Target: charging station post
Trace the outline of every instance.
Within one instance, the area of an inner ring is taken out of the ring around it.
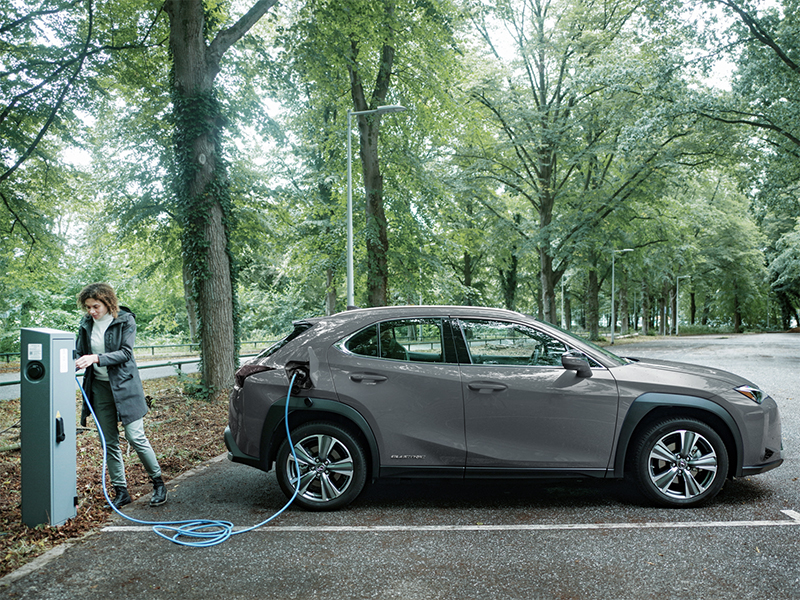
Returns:
[[[21,465],[22,519],[25,524],[32,527],[42,524],[59,525],[76,516],[77,497],[76,424],[75,335],[69,332],[40,328],[22,328],[21,333]]]

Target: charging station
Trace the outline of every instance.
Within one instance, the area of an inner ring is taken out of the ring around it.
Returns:
[[[21,333],[21,503],[23,523],[31,527],[41,524],[59,525],[76,516],[77,497],[76,424],[75,334],[69,332],[40,328],[22,328]]]

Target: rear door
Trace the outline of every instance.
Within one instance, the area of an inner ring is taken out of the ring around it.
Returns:
[[[609,371],[598,365],[592,371],[592,377],[582,377],[561,367],[561,354],[569,349],[565,344],[546,333],[524,325],[494,320],[462,319],[459,324],[470,355],[470,364],[462,364],[467,452],[467,467],[479,470],[502,468],[600,471],[608,467],[616,423],[618,399],[617,385]]]
[[[466,456],[463,404],[460,369],[443,344],[443,320],[438,318],[417,318],[386,321],[369,326],[330,348],[327,356],[337,394],[341,401],[356,408],[367,420],[375,433],[379,447],[381,466],[403,468],[426,467],[464,467]]]

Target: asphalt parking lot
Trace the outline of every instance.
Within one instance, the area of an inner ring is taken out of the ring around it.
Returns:
[[[407,599],[650,599],[800,599],[800,463],[797,449],[800,442],[800,334],[768,334],[652,340],[615,346],[618,354],[680,360],[729,369],[754,380],[777,400],[782,410],[785,464],[763,475],[728,482],[712,506],[691,510],[655,509],[644,504],[621,483],[611,481],[515,482],[393,482],[374,485],[345,511],[315,514],[291,508],[272,523],[209,548],[187,548],[158,537],[149,526],[116,519],[108,528],[53,553],[31,566],[0,581],[0,595],[32,599],[111,598]],[[272,473],[266,474],[220,458],[169,484],[170,502],[155,510],[140,501],[126,508],[125,513],[143,519],[218,518],[234,522],[235,532],[264,520],[285,502]]]

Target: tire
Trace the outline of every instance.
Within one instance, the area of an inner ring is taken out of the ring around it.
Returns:
[[[347,428],[328,422],[309,422],[290,431],[300,469],[300,488],[294,502],[307,510],[316,511],[338,510],[348,505],[362,492],[366,482],[366,455],[360,442]],[[288,442],[284,440],[279,449],[276,459],[276,473],[279,485],[288,499],[294,495],[297,480],[296,463]]]
[[[688,418],[675,418],[658,421],[646,429],[635,441],[633,447],[633,474],[639,489],[645,497],[658,505],[668,507],[695,507],[705,504],[715,497],[723,487],[728,471],[729,462],[727,449],[719,434],[711,427],[700,421]]]

